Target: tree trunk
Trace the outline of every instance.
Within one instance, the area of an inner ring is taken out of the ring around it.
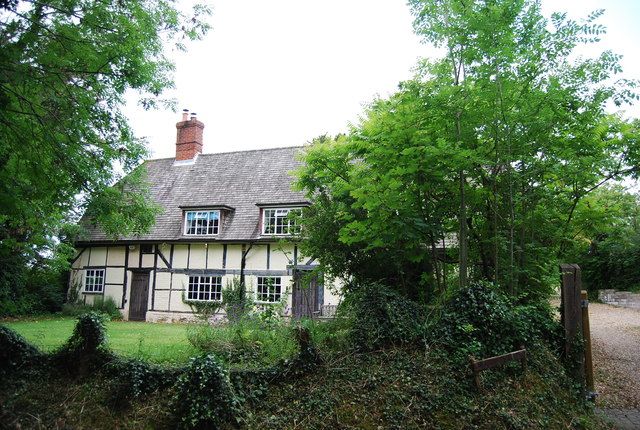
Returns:
[[[460,205],[458,221],[459,221],[459,284],[461,288],[466,287],[468,282],[467,278],[468,274],[468,252],[467,245],[468,241],[467,217],[465,189],[465,179],[464,172],[462,169],[459,173],[460,195]]]

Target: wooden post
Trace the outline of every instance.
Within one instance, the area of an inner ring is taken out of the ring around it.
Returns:
[[[565,358],[569,364],[569,372],[574,380],[582,385],[585,381],[584,352],[576,349],[579,344],[582,327],[581,281],[581,271],[578,265],[574,264],[560,264],[561,278],[561,321],[563,325],[565,334],[565,346],[564,350]]]
[[[595,400],[596,392],[595,394],[593,365],[592,356],[592,346],[590,332],[589,314],[588,307],[589,304],[587,291],[583,290],[581,292],[582,306],[582,327],[584,343],[584,354],[585,372],[587,393],[588,399]]]
[[[477,362],[473,356],[469,356],[469,359],[471,366],[472,371],[474,375],[474,380],[476,387],[477,388],[479,392],[484,392],[480,377],[480,373],[477,369]]]
[[[577,265],[569,264],[560,264],[561,276],[561,320],[565,330],[565,355],[569,357],[575,344],[576,337],[580,332],[582,325],[581,301],[580,297],[581,285],[580,269]]]

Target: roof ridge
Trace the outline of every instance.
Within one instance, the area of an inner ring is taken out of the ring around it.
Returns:
[[[244,153],[255,152],[276,150],[289,149],[302,148],[306,145],[296,145],[294,146],[284,146],[278,147],[257,149],[241,150],[223,152],[207,153],[201,153],[198,155],[199,157],[206,156],[225,155],[227,154]],[[175,157],[165,157],[163,158],[152,158],[144,161],[157,161],[175,159]]]

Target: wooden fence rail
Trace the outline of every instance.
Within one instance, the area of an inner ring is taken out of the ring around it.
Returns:
[[[496,356],[481,360],[476,360],[472,355],[469,358],[474,376],[475,383],[478,390],[482,391],[482,386],[480,376],[480,372],[500,366],[511,361],[519,361],[521,364],[523,372],[526,371],[527,365],[527,350],[522,346],[521,349],[513,352],[498,356]]]

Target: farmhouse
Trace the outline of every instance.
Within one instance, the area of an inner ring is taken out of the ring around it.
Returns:
[[[293,191],[291,172],[300,165],[295,156],[301,147],[278,148],[238,152],[202,154],[204,124],[186,110],[177,126],[176,154],[174,158],[149,160],[144,163],[152,197],[163,209],[151,231],[144,235],[114,239],[105,235],[98,227],[87,225],[88,235],[76,244],[77,253],[72,265],[70,287],[84,303],[91,303],[98,297],[112,297],[120,307],[123,317],[130,320],[165,321],[189,319],[193,316],[191,301],[221,301],[223,288],[243,275],[251,300],[259,307],[280,304],[285,315],[295,317],[327,316],[334,310],[339,298],[314,270],[317,266],[313,258],[302,256],[295,241],[296,223],[292,214],[309,204],[302,193]]]

